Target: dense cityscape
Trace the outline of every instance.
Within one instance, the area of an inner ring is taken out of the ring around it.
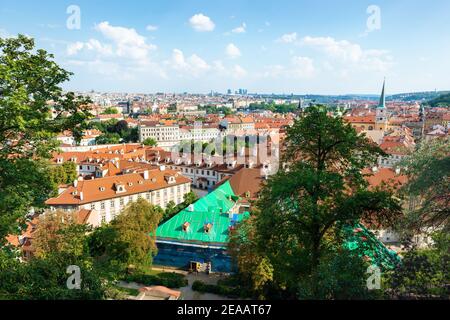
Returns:
[[[142,93],[125,90],[73,90],[65,84],[74,76],[51,52],[30,35],[4,33],[0,34],[0,275],[0,300],[218,300],[222,301],[333,300],[449,300],[449,254],[450,90],[391,90],[402,86],[397,76],[371,75],[371,83],[378,83],[365,94],[310,94],[301,89],[291,93],[270,93],[237,81],[235,87],[203,93],[172,91],[159,92],[151,87]],[[213,28],[208,17],[198,13],[189,20],[193,29]],[[208,316],[212,309],[195,309],[184,303],[178,314]],[[244,309],[236,314],[269,314],[269,309]],[[91,41],[71,50],[93,50]],[[244,33],[247,27],[244,22],[235,33]],[[292,35],[276,42],[291,42]],[[157,30],[157,26],[147,26],[149,32]],[[97,88],[95,80],[87,85]]]

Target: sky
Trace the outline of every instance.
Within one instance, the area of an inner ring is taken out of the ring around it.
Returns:
[[[224,92],[244,88],[253,93],[336,94],[378,94],[385,76],[387,94],[419,91],[450,90],[450,0],[369,0],[317,0],[313,1],[289,0],[132,0],[124,1],[40,0],[0,0],[0,37],[14,36],[20,33],[35,38],[37,47],[53,53],[58,64],[74,73],[69,83],[64,84],[64,89],[80,91],[94,90],[98,91],[143,93],[170,92],[206,93],[212,91]]]

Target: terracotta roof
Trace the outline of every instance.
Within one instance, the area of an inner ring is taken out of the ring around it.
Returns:
[[[222,182],[229,181],[232,188],[236,195],[246,197],[246,193],[249,192],[251,199],[257,198],[257,195],[261,189],[264,179],[261,175],[261,169],[249,168],[242,168],[235,173],[232,177],[224,179]]]
[[[369,184],[370,188],[374,188],[380,186],[383,182],[387,184],[392,187],[397,188],[404,184],[408,181],[407,176],[399,174],[396,174],[395,170],[388,168],[379,168],[377,172],[372,172],[372,170],[368,169],[363,170],[363,174],[371,174],[365,177]]]
[[[86,224],[92,211],[92,210],[85,209],[81,209],[76,212],[76,217],[77,221],[75,221],[79,224]]]
[[[368,116],[348,116],[344,117],[345,120],[351,123],[375,123],[375,115],[370,115]]]
[[[115,176],[95,179],[91,180],[84,180],[78,181],[76,188],[72,185],[55,198],[51,198],[46,201],[46,205],[79,205],[103,200],[161,189],[186,183],[190,183],[191,180],[181,175],[174,170],[149,170],[149,179],[145,180],[142,174],[136,173],[127,174],[119,176]],[[164,179],[167,174],[175,176],[176,183],[170,184]],[[122,182],[126,192],[116,193],[116,185]],[[81,193],[83,198],[81,200]]]

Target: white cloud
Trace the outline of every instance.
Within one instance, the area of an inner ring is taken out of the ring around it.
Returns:
[[[245,77],[247,75],[247,71],[242,67],[239,65],[235,65],[232,70],[233,77],[237,79],[239,79]]]
[[[314,75],[315,71],[315,67],[314,66],[312,58],[306,57],[297,56],[292,58],[291,62],[293,67],[291,71],[294,77],[307,78],[309,78]]]
[[[215,27],[215,25],[213,21],[207,16],[206,16],[201,13],[197,14],[196,14],[189,19],[189,22],[192,28],[197,31],[202,32],[213,31]]]
[[[326,52],[330,56],[334,58],[340,59],[344,61],[357,61],[362,58],[363,53],[362,49],[359,45],[351,43],[345,40],[338,41],[330,37],[313,37],[307,36],[302,39],[301,43],[306,45],[320,49]]]
[[[267,66],[262,74],[262,77],[267,78],[280,78],[295,79],[300,78],[305,79],[312,78],[316,73],[313,60],[308,57],[296,56],[291,58],[290,65],[284,66],[279,64]]]
[[[93,50],[103,55],[112,55],[113,53],[113,51],[111,45],[105,45],[101,43],[98,40],[94,39],[90,39],[85,45],[88,50]]]
[[[78,42],[71,43],[67,45],[66,51],[69,56],[75,55],[76,54],[84,48],[84,43],[82,42],[76,41]]]
[[[170,67],[178,71],[184,72],[187,75],[191,75],[196,77],[203,73],[211,68],[208,63],[196,54],[191,55],[190,57],[186,59],[183,52],[178,49],[174,49],[172,53],[172,57],[170,61],[166,62]]]
[[[69,43],[66,50],[68,55],[71,56],[75,55],[79,52],[83,50],[83,49],[93,51],[103,56],[109,56],[113,55],[113,50],[111,45],[103,44],[99,41],[96,39],[91,39],[87,42],[80,42],[78,41],[74,43]]]
[[[198,55],[194,54],[193,55],[189,57],[188,61],[191,67],[195,70],[199,72],[201,72],[210,69],[210,66],[201,58]]]
[[[343,64],[350,64],[361,69],[382,72],[387,71],[393,63],[393,59],[387,50],[365,50],[358,44],[352,43],[346,40],[342,40],[338,41],[331,37],[312,37],[308,36],[301,39],[301,44],[307,46],[317,49],[325,53],[330,58]]]
[[[108,62],[98,59],[89,61],[79,60],[69,60],[67,63],[68,65],[86,68],[89,73],[91,73],[109,77],[113,76],[117,79],[123,80],[129,77],[126,74],[122,72],[119,64],[112,62]]]
[[[228,57],[233,59],[236,58],[240,57],[241,55],[240,49],[232,43],[231,43],[227,45],[226,49],[226,53]]]
[[[292,32],[294,33],[285,34],[280,37],[277,41],[279,42],[286,43],[292,43],[296,41],[297,39],[297,34],[296,32]]]
[[[154,31],[158,30],[159,27],[154,25],[147,25],[146,28],[147,31]]]
[[[139,62],[144,63],[148,61],[148,56],[149,52],[156,49],[156,46],[151,44],[147,44],[145,37],[137,33],[135,29],[118,26],[113,26],[109,24],[110,23],[106,21],[95,26],[96,30],[102,33],[103,36],[112,41],[116,46],[116,52],[117,56],[135,60]]]
[[[244,22],[241,26],[237,27],[232,30],[232,33],[245,33],[246,31],[246,23]]]

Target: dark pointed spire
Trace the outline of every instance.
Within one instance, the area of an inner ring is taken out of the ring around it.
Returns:
[[[385,79],[384,79],[382,91],[379,103],[378,108],[383,108],[384,110],[385,106]]]

